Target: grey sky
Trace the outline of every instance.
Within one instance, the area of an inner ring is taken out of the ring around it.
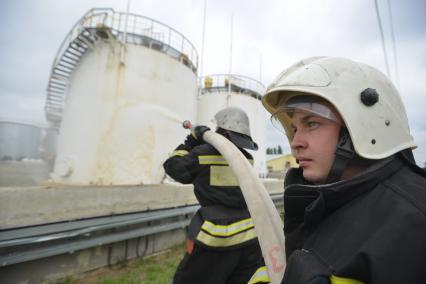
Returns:
[[[367,63],[386,72],[373,0],[320,0],[316,1],[306,0],[208,0],[204,57],[204,73],[228,73],[230,62],[230,36],[231,14],[233,18],[234,35],[233,39],[232,72],[262,80],[266,86],[286,67],[300,59],[316,55],[342,56]],[[40,122],[44,121],[43,107],[46,94],[45,90],[52,62],[60,43],[77,20],[92,7],[111,7],[118,11],[126,11],[126,1],[77,0],[2,0],[0,4],[0,61],[2,68],[0,79],[0,117]],[[419,148],[414,152],[418,163],[422,165],[426,162],[426,115],[423,109],[426,104],[426,45],[426,0],[389,0],[392,6],[394,30],[398,54],[399,74],[399,89],[406,107],[412,133]],[[131,12],[152,18],[166,24],[179,31],[190,40],[201,54],[202,24],[204,0],[131,0]],[[389,57],[392,78],[396,84],[390,34],[387,0],[378,0],[380,8]],[[284,136],[270,130],[268,139],[270,146],[279,144],[288,149]]]

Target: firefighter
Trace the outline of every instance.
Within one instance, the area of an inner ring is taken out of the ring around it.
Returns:
[[[415,164],[411,149],[416,147],[409,130],[408,121],[399,93],[387,77],[373,67],[342,58],[316,57],[301,61],[282,72],[268,89],[263,99],[264,106],[272,115],[272,120],[283,128],[300,167],[289,170],[285,179],[284,207],[285,211],[284,231],[287,263],[283,283],[344,283],[348,284],[369,283],[426,283],[426,173]]]
[[[212,146],[203,142],[202,137],[204,132],[210,130],[205,126],[195,126],[183,144],[179,145],[163,165],[166,173],[176,181],[186,184],[193,183],[195,195],[201,206],[192,219],[187,234],[186,252],[174,276],[174,283],[210,283],[214,284],[229,283],[269,283],[266,270],[261,251],[254,229],[254,224],[248,211],[247,206],[236,178],[224,157]],[[229,107],[218,112],[215,116],[216,132],[224,136],[234,144],[250,162],[253,162],[252,155],[243,149],[257,150],[259,146],[251,139],[249,120],[245,112],[239,108]]]

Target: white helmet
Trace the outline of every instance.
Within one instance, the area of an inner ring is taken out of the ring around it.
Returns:
[[[257,150],[258,148],[257,144],[253,141],[251,137],[249,119],[246,113],[242,109],[235,107],[228,107],[216,113],[214,119],[217,127],[230,131],[229,133],[230,139],[233,143],[239,147],[248,149]]]
[[[370,66],[343,58],[323,57],[313,57],[298,62],[281,73],[278,77],[268,88],[262,102],[265,108],[272,114],[276,113],[288,100],[296,96],[305,95],[313,95],[324,99],[333,105],[340,115],[349,132],[355,151],[359,156],[369,159],[381,159],[392,155],[402,150],[416,147],[409,130],[408,121],[404,107],[398,92],[389,79],[381,72]],[[288,117],[280,116],[280,120],[291,140],[293,135]]]

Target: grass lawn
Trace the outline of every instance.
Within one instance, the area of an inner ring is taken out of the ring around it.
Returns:
[[[124,264],[114,266],[111,268],[103,268],[87,273],[78,279],[72,277],[64,279],[59,282],[55,282],[58,284],[87,284],[91,283],[98,284],[170,284],[175,271],[184,253],[184,245],[169,250],[164,253],[158,254],[153,256],[149,256],[141,260],[133,260]]]

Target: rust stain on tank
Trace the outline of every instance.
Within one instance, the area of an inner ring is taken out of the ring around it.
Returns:
[[[107,102],[112,102],[110,109],[111,115],[104,115],[104,119],[108,119],[102,134],[101,143],[98,148],[98,155],[95,179],[94,183],[98,185],[109,185],[113,184],[113,165],[111,159],[111,154],[115,147],[112,137],[117,114],[120,110],[119,103],[119,99],[123,97],[123,81],[125,76],[126,66],[125,64],[121,64],[120,59],[120,54],[111,48],[107,58],[106,72],[111,74],[113,80],[111,80],[112,84],[107,86],[111,87],[104,95]],[[104,112],[108,113],[108,109],[104,109]],[[112,93],[108,93],[109,90]]]

